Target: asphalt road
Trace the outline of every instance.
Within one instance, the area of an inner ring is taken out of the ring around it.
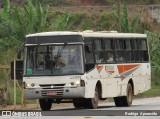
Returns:
[[[88,116],[144,116],[155,116],[159,115],[160,117],[160,97],[155,97],[153,98],[136,99],[133,101],[133,105],[130,107],[115,107],[115,106],[114,102],[102,103],[100,103],[97,109],[76,109],[72,106],[68,107],[63,107],[56,109],[52,108],[52,110],[50,111],[46,111],[42,112],[43,115],[54,116]]]
[[[115,106],[114,102],[101,102],[98,107],[97,109],[75,109],[71,104],[68,106],[64,106],[54,107],[54,103],[53,106],[53,107],[51,111],[42,111],[42,116],[49,116],[47,117],[35,117],[34,118],[35,119],[41,119],[46,118],[46,119],[50,118],[55,119],[93,119],[131,119],[138,119],[136,118],[145,119],[160,119],[160,97],[153,97],[153,98],[135,99],[134,98],[133,105],[130,107],[115,107]],[[19,119],[23,117],[13,117],[14,118],[19,118]],[[34,117],[26,117],[28,118],[33,118]],[[39,111],[41,110],[36,110]],[[35,109],[34,111],[36,111]]]

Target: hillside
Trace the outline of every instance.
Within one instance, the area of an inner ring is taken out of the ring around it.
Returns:
[[[49,12],[49,18],[50,25],[48,30],[84,30],[88,29],[99,30],[117,30],[117,23],[116,19],[113,14],[113,4],[117,3],[117,0],[39,0],[42,6],[50,5]],[[127,5],[129,20],[131,20],[132,21],[135,17],[139,17],[141,24],[140,22],[142,28],[148,30],[159,31],[159,27],[156,22],[160,20],[155,17],[160,15],[160,14],[157,14],[156,16],[152,17],[152,13],[151,8],[154,9],[152,5],[137,5],[137,3],[142,4],[156,3],[160,2],[159,0],[130,0],[120,0],[123,1],[121,2],[126,1],[128,5]],[[15,7],[15,5],[20,5],[22,6],[27,4],[27,0],[10,0],[11,4],[11,7]],[[141,32],[145,31],[140,28],[137,32]],[[33,4],[35,4],[37,0],[32,0]],[[3,7],[2,2],[0,2],[2,7]],[[63,24],[65,25],[60,25]]]

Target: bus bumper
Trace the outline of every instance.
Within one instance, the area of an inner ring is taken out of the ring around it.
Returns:
[[[69,99],[78,98],[84,98],[85,96],[85,87],[70,87],[70,88],[58,89],[54,90],[50,89],[24,89],[24,93],[25,99],[37,99],[54,98],[52,99],[57,98],[71,98]]]

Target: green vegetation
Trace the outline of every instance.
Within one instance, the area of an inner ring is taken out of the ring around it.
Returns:
[[[159,80],[160,74],[160,49],[159,51],[160,47],[160,42],[159,44],[160,40],[160,33],[158,32],[152,32],[146,31],[147,35],[148,35],[149,43],[151,58],[150,56],[152,68],[151,72],[152,70],[152,79],[155,84],[156,85],[160,84],[160,78]]]
[[[111,13],[103,12],[98,15],[96,13],[95,16],[91,16],[84,12],[62,12],[64,13],[58,12],[54,12],[49,15],[53,18],[50,22],[51,25],[50,25],[48,29],[51,31],[75,31],[92,30],[96,31],[105,30],[109,30],[113,28],[113,25],[116,21]],[[114,19],[112,21],[108,20],[110,19]]]
[[[27,34],[46,31],[79,31],[88,30],[99,31],[118,30],[118,26],[117,22],[118,16],[118,10],[116,4],[113,10],[113,13],[105,11],[101,11],[100,13],[96,14],[91,14],[87,12],[76,12],[54,11],[49,11],[49,7],[44,4],[49,4],[52,0],[45,1],[43,0],[38,0],[34,1],[28,0],[23,7],[19,6],[14,7],[10,5],[10,0],[3,0],[4,8],[0,10],[0,65],[10,65],[10,62],[14,59],[16,59],[16,52],[22,45]],[[122,32],[133,32],[144,33],[148,34],[149,43],[152,65],[152,80],[154,84],[152,84],[152,89],[142,95],[154,96],[159,95],[160,83],[160,78],[159,80],[160,72],[160,50],[159,52],[160,46],[160,33],[156,32],[148,31],[150,29],[150,24],[144,20],[142,23],[140,16],[129,17],[127,8],[126,4],[123,4],[122,9],[121,20],[121,24]],[[1,69],[0,72],[0,87],[6,87],[6,79],[10,77],[9,70],[5,70]],[[11,102],[13,102],[13,81],[10,81],[10,86]],[[19,89],[17,89],[17,102],[20,103],[21,101],[21,97]],[[146,3],[149,1],[154,3],[159,1],[144,0],[140,0]],[[109,3],[115,1],[107,0],[103,0]],[[62,4],[60,3],[52,3],[55,4]]]
[[[58,31],[62,31],[66,30],[70,31],[68,30],[78,30],[75,28],[78,28],[82,21],[84,16],[85,16],[85,13],[78,12],[76,13],[68,13],[66,12],[62,14],[57,12],[58,13],[54,14],[55,19],[54,20],[51,24],[54,26],[51,28],[50,29]]]
[[[155,83],[157,84],[153,83],[152,82],[151,89],[141,94],[139,94],[135,96],[136,98],[149,97],[153,97],[160,96],[160,84]]]
[[[137,16],[131,19],[129,19],[128,14],[127,6],[125,2],[122,6],[122,13],[123,13],[120,18],[122,19],[120,19],[121,27],[121,32],[130,33],[137,32],[138,31],[138,27],[140,24],[140,18],[141,17]],[[115,18],[116,16],[117,21],[117,23],[119,18],[118,17],[118,7],[116,4],[114,7],[114,13],[113,11]]]

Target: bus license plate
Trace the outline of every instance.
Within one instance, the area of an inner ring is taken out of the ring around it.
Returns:
[[[47,95],[57,95],[57,92],[47,92]]]

